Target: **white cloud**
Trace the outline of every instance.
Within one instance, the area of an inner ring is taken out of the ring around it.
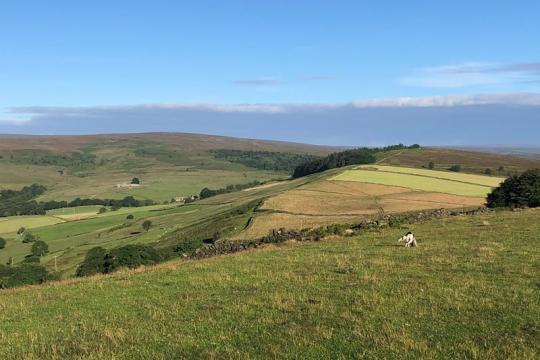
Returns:
[[[402,85],[432,88],[456,88],[500,84],[527,83],[533,80],[539,80],[540,74],[540,63],[519,63],[507,65],[501,65],[493,63],[481,62],[471,62],[467,63],[424,68],[415,71],[411,74],[398,80]]]
[[[501,94],[458,95],[422,97],[413,97],[391,98],[357,100],[352,102],[353,106],[358,108],[379,107],[445,107],[462,106],[485,105],[517,105],[540,106],[540,94],[536,93],[503,93]]]

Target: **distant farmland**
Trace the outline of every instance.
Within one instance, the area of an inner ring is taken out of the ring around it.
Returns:
[[[330,179],[337,181],[350,181],[403,187],[417,190],[444,193],[454,195],[477,197],[485,197],[490,191],[505,179],[485,176],[418,169],[393,167],[387,166],[379,166],[377,167],[361,167],[354,170],[348,170]]]

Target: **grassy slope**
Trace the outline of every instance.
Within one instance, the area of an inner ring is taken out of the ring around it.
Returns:
[[[457,217],[437,220],[411,226],[419,238],[419,248],[406,249],[397,245],[396,239],[405,229],[386,229],[351,238],[327,240],[318,243],[288,244],[256,251],[198,261],[178,262],[162,265],[158,268],[0,292],[0,345],[5,358],[87,358],[152,359],[169,358],[252,358],[269,357],[292,358],[441,358],[534,359],[540,354],[540,300],[538,296],[539,261],[538,236],[540,232],[539,211],[530,210],[516,213],[502,212],[476,217]]]

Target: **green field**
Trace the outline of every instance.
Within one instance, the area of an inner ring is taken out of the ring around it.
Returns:
[[[491,186],[482,185],[470,182],[475,181],[479,181],[480,183],[495,182],[499,180],[486,177],[487,179],[478,180],[483,176],[466,174],[453,174],[437,171],[431,171],[427,170],[427,174],[415,174],[423,170],[411,169],[401,170],[401,172],[391,171],[391,172],[375,170],[364,168],[366,170],[346,170],[331,179],[335,181],[351,181],[396,186],[414,189],[423,191],[444,193],[456,195],[476,197],[484,197],[492,190]],[[390,169],[396,169],[394,166]],[[429,177],[428,174],[434,174]]]
[[[77,359],[260,358],[320,359],[324,358],[537,359],[540,354],[540,302],[538,288],[540,254],[537,239],[540,232],[539,211],[528,210],[520,212],[497,212],[482,216],[444,218],[401,229],[384,229],[353,237],[306,243],[289,243],[264,249],[198,261],[176,261],[151,268],[0,292],[0,346],[4,358],[51,359]],[[395,241],[406,229],[413,229],[419,240],[419,248],[405,249]]]

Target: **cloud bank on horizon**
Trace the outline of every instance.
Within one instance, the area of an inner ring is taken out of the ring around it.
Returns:
[[[490,145],[494,144],[525,145],[537,144],[540,133],[540,93],[503,93],[494,94],[438,96],[356,100],[346,103],[270,104],[155,104],[77,107],[54,107],[32,106],[11,108],[0,120],[0,133],[49,134],[80,134],[171,131],[201,133],[252,138],[260,138],[331,145],[366,145],[371,146],[402,142],[429,145]]]

